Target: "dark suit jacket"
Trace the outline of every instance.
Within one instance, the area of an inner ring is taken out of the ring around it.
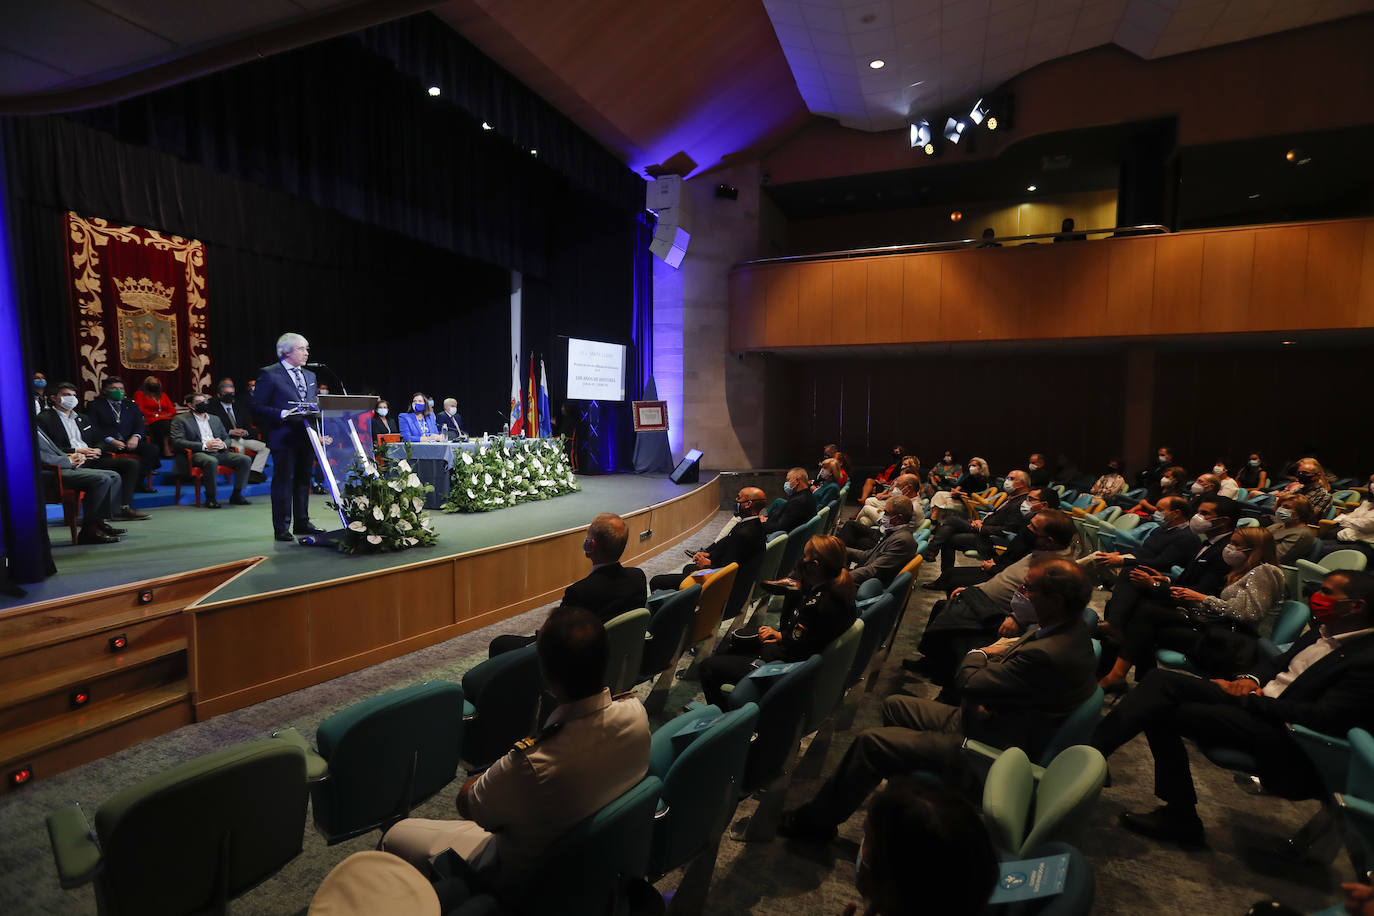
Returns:
[[[37,416],[37,423],[55,444],[65,452],[70,451],[69,438],[57,409],[47,408]],[[98,448],[104,443],[96,436],[89,419],[82,414],[74,412],[73,415],[86,446]]]
[[[1135,559],[1126,562],[1127,567],[1144,565],[1166,574],[1175,565],[1186,567],[1203,544],[1194,533],[1184,525],[1174,529],[1165,528],[1161,526],[1150,532],[1139,548],[1131,551]]]
[[[280,411],[292,408],[292,402],[300,399],[297,389],[286,370],[279,361],[265,367],[261,370],[253,390],[252,412],[259,428],[265,431],[267,446],[273,451],[283,451],[291,447],[308,448],[309,444],[304,420],[298,417],[282,420]],[[301,372],[305,382],[307,401],[318,402],[318,387],[315,373],[302,367]]]
[[[456,413],[451,417],[445,412],[442,411],[435,414],[438,431],[442,433],[450,432],[454,438],[461,433],[461,413]]]
[[[1374,694],[1374,635],[1366,635],[1338,648],[1306,669],[1276,699],[1254,693],[1245,698],[1246,709],[1267,720],[1302,725],[1324,734],[1343,736],[1352,728],[1374,729],[1374,705],[1369,701]],[[1250,676],[1263,685],[1288,668],[1294,657],[1313,644],[1320,636],[1315,630],[1305,634],[1284,654],[1261,663]]]
[[[742,566],[765,548],[766,540],[762,525],[756,518],[743,519],[735,525],[729,533],[706,548],[704,552],[708,554],[711,568],[720,568],[734,562],[738,563]]]
[[[212,397],[209,406],[208,413],[212,416],[218,418],[226,429],[240,428],[247,430],[249,434],[248,438],[254,438],[254,419],[251,401],[237,397],[233,400],[232,405],[234,417],[231,422],[229,412],[217,397]]]
[[[398,418],[393,416],[383,417],[374,413],[371,423],[371,435],[375,436],[382,435],[401,435]]]
[[[604,623],[623,613],[645,606],[647,595],[647,581],[644,571],[635,567],[626,567],[617,562],[594,569],[585,577],[567,588],[562,601],[562,605],[582,608],[595,613]]]
[[[1029,480],[1031,489],[1041,488],[1050,484],[1051,478],[1051,470],[1047,467],[1042,467],[1037,469],[1028,471]]]
[[[1208,545],[1196,559],[1189,558],[1182,573],[1173,581],[1173,585],[1187,587],[1209,595],[1217,595],[1225,585],[1225,580],[1231,569],[1223,560],[1223,549],[1229,541],[1229,536]],[[1159,572],[1167,574],[1168,570],[1155,567]],[[1201,541],[1194,550],[1201,549]]]
[[[986,537],[996,537],[1007,531],[1013,532],[1025,526],[1025,520],[1021,514],[1020,507],[1030,493],[1026,492],[1015,496],[1010,496],[996,509],[984,518],[979,533]]]
[[[877,577],[884,587],[889,586],[900,571],[916,555],[916,546],[913,534],[909,527],[903,527],[886,534],[869,552],[848,548],[849,559],[861,564],[850,573],[857,585],[870,578]]]
[[[955,678],[965,704],[961,727],[966,736],[1001,747],[1020,746],[1034,762],[1065,718],[1093,694],[1096,687],[1096,662],[1089,633],[1081,621],[1076,620],[1045,637],[1033,640],[1034,630],[1001,655],[989,657],[980,652],[970,652],[962,661]],[[978,706],[986,707],[987,716],[977,712]]]
[[[777,532],[788,532],[809,521],[815,516],[818,510],[815,496],[810,489],[805,487],[788,498],[780,510],[762,524],[765,535]]]
[[[173,419],[170,432],[172,442],[174,449],[190,449],[193,453],[205,451],[199,426],[193,414],[184,412]],[[220,419],[207,411],[207,418],[214,437],[223,440],[227,450],[229,436],[224,424]]]
[[[112,403],[108,398],[102,396],[94,399],[86,408],[85,415],[90,424],[98,447],[106,447],[106,438],[110,437],[124,441],[135,435],[146,438],[146,426],[141,409],[130,399],[121,402],[117,421]]]

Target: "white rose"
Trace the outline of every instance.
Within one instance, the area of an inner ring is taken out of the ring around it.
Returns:
[[[382,508],[379,506],[373,506],[373,516],[376,520],[381,521],[385,518]]]
[[[424,505],[423,500],[417,497],[412,500],[412,506],[414,511],[418,512],[422,510]]]
[[[467,496],[471,499],[475,499],[475,492],[470,488],[466,490]]]
[[[398,464],[398,467],[401,472],[407,473],[412,470],[411,466],[405,460],[401,460]]]
[[[397,528],[403,531],[407,531],[411,530],[413,526],[408,522],[403,519],[397,522]]]
[[[357,496],[357,507],[360,509],[365,509],[369,504],[367,497],[363,496]]]
[[[464,451],[460,453],[465,464],[471,465],[473,463],[473,459],[470,453]]]
[[[389,515],[391,518],[395,518],[399,517],[401,513],[399,504],[392,504],[391,509],[390,507]]]
[[[402,485],[399,481],[395,480],[388,481],[388,487],[397,492],[400,492],[402,489]]]
[[[366,530],[366,526],[363,522],[355,520],[348,525],[349,529],[356,532],[362,532]]]
[[[484,483],[489,486],[492,484],[493,480],[492,476],[488,473],[484,473]]]
[[[372,544],[376,545],[381,543],[382,539],[379,535],[367,535],[367,541]]]
[[[407,481],[407,485],[411,487],[418,487],[422,486],[422,482],[416,473],[411,473]]]
[[[427,516],[421,519],[422,526],[426,529],[430,529],[432,526],[432,520]]]
[[[404,539],[404,543],[408,546],[415,546],[418,542],[417,538],[412,537],[408,537]]]
[[[478,454],[481,456],[486,456],[488,452],[488,448],[484,446],[479,449]]]

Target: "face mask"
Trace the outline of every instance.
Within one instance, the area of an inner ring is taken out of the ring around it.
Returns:
[[[1213,473],[1218,476],[1224,476],[1226,471],[1225,467],[1221,465],[1216,465],[1213,469]]]
[[[822,469],[818,475],[818,479],[824,481],[832,480],[833,475],[829,469]]]
[[[1036,511],[1028,499],[1022,503],[1020,507],[1020,512],[1023,517],[1030,517]]]
[[[388,416],[389,412],[389,408],[385,407],[380,407],[375,411],[379,416],[384,417]]]
[[[1250,459],[1248,462],[1249,466],[1254,467],[1260,467],[1260,459]]]
[[[734,514],[738,517],[744,517],[748,503],[739,500],[735,501]]]
[[[207,401],[195,401],[192,405],[193,412],[197,414],[202,414],[206,411],[208,403]]]
[[[434,400],[431,398],[432,399],[427,399],[427,405],[432,408],[434,404]]]
[[[232,389],[228,390],[225,390],[220,393],[220,399],[223,401],[232,401],[236,392]]]
[[[1196,534],[1205,534],[1211,530],[1213,522],[1200,514],[1196,514],[1189,519],[1188,526],[1191,531]]]
[[[1165,512],[1157,510],[1151,514],[1151,519],[1158,524],[1164,524],[1165,520]]]
[[[1225,563],[1230,567],[1235,568],[1241,566],[1245,562],[1249,549],[1239,548],[1229,544],[1223,548],[1222,556]]]
[[[894,449],[892,454],[896,459],[900,460],[902,457],[902,453],[901,449]]]
[[[783,489],[784,494],[789,496],[793,495],[794,491],[794,486],[789,482],[784,482]]]
[[[147,386],[148,391],[153,394],[157,394],[161,392],[161,387],[160,383],[155,382]]]
[[[46,388],[47,384],[47,379],[37,378],[32,380],[32,385],[35,389],[42,390]]]
[[[1032,601],[1025,595],[1018,591],[1013,596],[1010,603],[1010,611],[1017,620],[1023,622],[1035,621],[1039,618],[1036,609]]]
[[[125,393],[123,389],[112,389],[106,392],[106,395],[110,400],[118,402],[123,400],[125,396]]]
[[[457,411],[456,407],[448,407],[444,410],[450,417],[456,415]]]
[[[1160,478],[1160,484],[1162,488],[1170,488],[1172,483],[1172,479],[1166,476]]]
[[[1156,457],[1159,464],[1164,465],[1168,464],[1169,460],[1168,456],[1164,454],[1160,454]]]
[[[1003,482],[1002,488],[1005,492],[1009,493],[1013,491],[1015,485],[1013,481],[1009,478]]]
[[[1309,483],[1315,479],[1315,475],[1311,472],[1301,471],[1296,474],[1297,479],[1306,483]]]
[[[893,531],[899,527],[895,521],[885,512],[880,519],[880,527],[882,531],[887,532]]]
[[[1275,517],[1280,521],[1286,523],[1292,520],[1293,514],[1291,510],[1285,507],[1283,507],[1276,510]]]
[[[945,455],[943,458],[943,463],[949,464],[952,463],[952,455]]]
[[[59,405],[65,410],[73,410],[77,405],[77,398],[73,395],[64,395],[59,398]]]
[[[1328,626],[1340,620],[1347,614],[1339,609],[1346,601],[1339,601],[1328,595],[1321,592],[1316,592],[1310,596],[1308,602],[1315,620],[1322,626]]]
[[[414,412],[419,413],[423,413],[426,409],[426,404],[423,402],[415,402],[412,406]]]
[[[967,469],[969,475],[974,476],[978,476],[978,469],[974,466],[970,465]]]
[[[1190,489],[1192,494],[1197,495],[1205,492],[1205,488],[1202,484],[1195,482]]]

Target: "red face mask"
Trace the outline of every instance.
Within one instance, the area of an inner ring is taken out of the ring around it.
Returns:
[[[1315,592],[1309,598],[1308,602],[1315,620],[1321,625],[1329,625],[1340,619],[1345,614],[1338,609],[1344,601],[1338,601],[1331,596],[1321,592]]]

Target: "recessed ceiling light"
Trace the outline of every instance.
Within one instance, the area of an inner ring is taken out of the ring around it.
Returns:
[[[1288,346],[1297,345],[1297,340],[1293,340],[1283,340],[1281,345]]]
[[[484,130],[492,130],[494,129],[492,125],[485,121],[481,122],[481,128]]]
[[[1027,192],[1033,192],[1037,190],[1037,186],[1033,184],[1026,187]]]
[[[881,59],[874,59],[869,62],[869,68],[876,70],[882,69],[885,65],[885,61]]]
[[[531,156],[533,156],[537,157],[538,153],[538,149],[532,149],[529,151]]]
[[[1248,199],[1254,200],[1260,198],[1261,195],[1258,193],[1254,193],[1249,195],[1248,194]]]
[[[429,96],[434,97],[438,97],[441,93],[440,87],[436,86],[430,86],[427,91]]]

